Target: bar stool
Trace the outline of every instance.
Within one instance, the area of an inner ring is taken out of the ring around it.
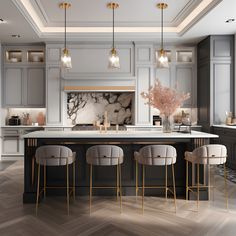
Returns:
[[[172,193],[174,197],[174,201],[175,211],[176,213],[176,195],[175,182],[174,165],[176,162],[176,150],[173,146],[167,145],[149,145],[140,149],[139,152],[135,152],[134,155],[136,162],[136,195],[137,197],[139,188],[142,188],[142,210],[144,214],[144,192],[146,188],[164,188],[165,190],[165,196],[167,200],[167,194],[169,190]],[[165,186],[145,186],[145,168],[146,164],[148,166],[165,166]],[[169,166],[171,164],[172,168],[173,190],[168,187],[167,174],[167,166]],[[143,173],[142,174],[142,187],[138,187],[138,164],[141,164]]]
[[[89,201],[90,205],[90,213],[91,215],[92,199],[92,190],[94,189],[107,188],[111,188],[116,189],[117,197],[118,200],[118,195],[120,195],[120,212],[122,212],[122,197],[121,176],[121,165],[123,162],[124,156],[122,148],[119,147],[114,145],[96,145],[89,148],[86,153],[86,160],[87,162],[90,166],[90,197]],[[115,187],[109,186],[106,187],[102,186],[93,186],[93,166],[116,166],[116,185]]]
[[[199,207],[199,192],[200,188],[208,188],[208,192],[210,193],[210,189],[215,187],[210,185],[210,166],[213,165],[224,165],[224,173],[225,191],[225,195],[226,207],[228,210],[228,196],[226,176],[226,169],[225,165],[227,157],[227,150],[225,146],[224,145],[214,144],[208,144],[210,145],[205,145],[197,148],[192,151],[194,152],[185,152],[186,168],[186,200],[188,200],[188,192],[190,191],[194,193],[195,193],[193,189],[197,189],[197,210]],[[188,164],[189,162],[193,164],[193,165],[197,164],[197,185],[193,185],[189,186],[188,179]],[[206,164],[208,167],[208,185],[200,185],[199,176],[199,166],[200,164],[205,166]]]
[[[67,212],[69,215],[69,196],[70,194],[69,189],[71,188],[71,192],[73,192],[73,196],[75,199],[75,165],[76,153],[67,147],[58,145],[45,145],[47,146],[42,146],[37,148],[35,154],[36,162],[38,165],[38,173],[37,188],[36,209],[36,214],[37,216],[38,209],[39,197],[42,192],[44,193],[44,197],[46,197],[46,189],[49,188],[57,188],[50,186],[46,186],[46,167],[49,166],[66,166],[66,179],[67,201]],[[73,163],[73,187],[69,186],[69,165]],[[40,171],[42,165],[44,168],[44,185],[42,190],[40,190]]]

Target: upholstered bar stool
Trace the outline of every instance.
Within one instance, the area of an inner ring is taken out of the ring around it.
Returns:
[[[96,145],[89,148],[86,153],[86,160],[87,162],[90,166],[90,201],[89,199],[90,205],[90,212],[91,214],[92,200],[92,191],[93,189],[106,188],[112,188],[116,189],[117,197],[117,199],[119,194],[120,196],[120,211],[122,211],[122,197],[121,176],[121,165],[123,162],[124,156],[122,148],[119,147],[114,145]],[[109,186],[103,187],[105,186],[93,186],[93,166],[116,166],[116,185],[115,187]]]
[[[142,172],[143,170],[142,177],[142,210],[144,213],[144,199],[145,189],[148,188],[164,188],[165,190],[165,196],[167,200],[167,194],[169,190],[173,195],[174,197],[175,213],[176,211],[176,195],[175,182],[174,165],[176,162],[176,150],[173,146],[167,145],[149,145],[142,148],[137,152],[134,153],[135,159],[138,163],[142,165]],[[165,166],[165,186],[145,186],[145,166]],[[167,167],[171,164],[172,168],[173,190],[169,187],[168,188],[167,173]],[[136,164],[136,196],[138,193],[139,188],[138,184],[138,169],[137,171],[138,166]]]
[[[194,193],[194,189],[197,190],[197,208],[199,208],[199,193],[200,189],[204,188],[208,188],[208,192],[210,193],[210,189],[215,187],[210,185],[210,166],[215,165],[224,165],[225,190],[225,195],[226,207],[228,210],[228,194],[227,189],[226,170],[225,165],[227,157],[227,150],[225,146],[224,145],[214,144],[208,144],[210,145],[205,145],[197,148],[192,151],[194,152],[185,152],[186,168],[186,201],[188,198],[188,192],[190,191]],[[188,175],[188,166],[189,162],[193,164],[193,166],[197,165],[197,183],[198,184],[189,186]],[[208,167],[208,183],[209,184],[205,185],[206,184],[200,185],[199,166],[202,165],[207,165]]]
[[[76,153],[67,147],[58,145],[45,145],[47,146],[42,146],[36,149],[35,158],[36,158],[36,162],[38,165],[38,172],[37,189],[36,210],[36,215],[38,211],[38,209],[39,197],[42,192],[44,193],[44,197],[46,197],[46,189],[49,188],[57,188],[54,186],[46,186],[46,167],[49,166],[65,166],[66,168],[66,181],[67,203],[67,212],[69,215],[69,202],[70,188],[73,193],[74,199],[75,197],[75,161]],[[70,165],[73,164],[73,187],[69,187],[69,165]],[[40,171],[42,165],[44,167],[44,173],[44,182],[43,187],[40,191]]]

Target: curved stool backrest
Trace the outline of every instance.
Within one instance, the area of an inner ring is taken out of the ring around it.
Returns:
[[[227,154],[227,150],[225,146],[220,144],[208,144],[210,145],[205,145],[197,148],[192,152],[192,156],[195,158],[195,162],[201,164],[208,164],[212,165],[223,164],[226,162]]]
[[[137,160],[140,164],[149,165],[159,165],[161,166],[166,165],[170,165],[176,163],[176,159],[177,153],[176,155],[176,150],[173,146],[167,145],[149,145],[144,147],[139,150],[139,153],[136,152],[135,155]]]
[[[86,153],[86,160],[88,164],[96,165],[109,166],[121,164],[123,163],[123,159],[124,155],[122,148],[119,147],[114,145],[96,145],[89,148]]]
[[[57,145],[47,145],[45,146],[37,147],[35,155],[36,159],[36,162],[41,165],[54,166],[62,166],[64,165],[73,163],[75,159],[75,157],[71,149],[65,146]]]

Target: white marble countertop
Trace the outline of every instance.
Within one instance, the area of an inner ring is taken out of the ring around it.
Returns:
[[[0,127],[3,128],[71,128],[74,126],[72,125],[45,125],[41,126],[37,125],[39,126],[31,125],[4,125]]]
[[[24,135],[24,138],[99,138],[152,138],[162,138],[166,139],[171,138],[204,138],[218,138],[218,135],[207,133],[195,131],[192,131],[191,134],[187,133],[177,133],[179,132],[164,133],[161,131],[119,131],[118,133],[115,131],[107,131],[107,133],[101,133],[98,131],[36,131],[28,134]]]
[[[236,125],[230,125],[223,124],[219,125],[213,125],[213,127],[226,128],[232,129],[236,129]]]

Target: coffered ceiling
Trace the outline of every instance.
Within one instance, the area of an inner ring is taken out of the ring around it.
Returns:
[[[64,11],[57,6],[64,0],[0,0],[1,4],[0,13],[0,17],[8,22],[4,24],[0,24],[0,40],[4,42],[8,41],[10,42],[15,40],[10,37],[11,34],[20,34],[21,38],[17,41],[33,41],[59,41],[63,40],[64,26]],[[195,41],[204,36],[208,23],[213,26],[207,30],[208,33],[219,34],[219,30],[218,26],[223,25],[228,18],[236,18],[236,13],[232,10],[236,4],[236,0],[165,0],[164,2],[168,4],[168,8],[164,12],[164,29],[166,42],[185,42]],[[160,24],[161,12],[155,5],[162,1],[156,0],[115,0],[121,5],[115,12],[115,23],[116,39],[121,41],[128,40],[158,40],[160,35]],[[67,17],[68,27],[68,40],[75,41],[99,41],[111,40],[112,11],[106,7],[109,0],[66,0],[73,5],[68,11]],[[222,28],[222,33],[229,33],[236,32],[236,28],[234,23],[234,31],[232,25]],[[221,15],[215,17],[216,12]]]

